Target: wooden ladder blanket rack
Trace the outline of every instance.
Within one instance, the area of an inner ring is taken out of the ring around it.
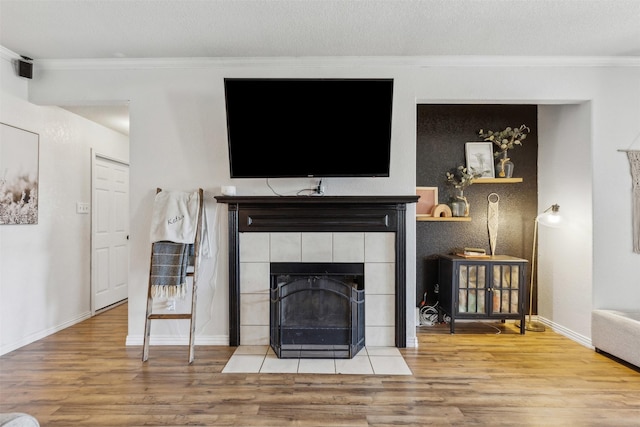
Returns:
[[[194,349],[196,313],[197,285],[198,274],[202,235],[204,198],[204,193],[202,189],[198,189],[198,195],[199,197],[198,204],[196,230],[195,234],[193,263],[189,265],[189,268],[186,274],[187,278],[191,276],[191,291],[192,297],[190,313],[172,313],[152,314],[153,299],[152,284],[153,246],[150,260],[149,281],[147,297],[147,302],[142,360],[144,362],[148,360],[149,353],[151,320],[174,320],[179,319],[190,320],[189,353],[189,365],[193,362],[195,355]],[[162,189],[158,188],[156,194],[160,193]]]

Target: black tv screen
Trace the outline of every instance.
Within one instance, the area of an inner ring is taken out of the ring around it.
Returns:
[[[326,177],[389,177],[393,90],[393,79],[260,79],[228,78],[224,80],[230,167],[230,178]]]

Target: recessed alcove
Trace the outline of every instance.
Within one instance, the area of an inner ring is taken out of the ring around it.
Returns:
[[[434,304],[438,299],[436,288],[438,277],[437,254],[450,253],[454,248],[467,247],[483,247],[489,252],[487,229],[487,196],[492,193],[499,194],[499,229],[496,253],[531,259],[532,232],[533,220],[537,214],[538,183],[538,106],[527,104],[419,104],[417,108],[416,149],[416,186],[438,186],[439,203],[446,203],[451,193],[451,188],[446,182],[445,172],[460,165],[465,165],[465,142],[483,142],[478,133],[480,129],[497,131],[509,126],[527,125],[531,131],[521,146],[509,151],[509,156],[515,164],[514,177],[521,178],[521,182],[505,184],[498,182],[475,184],[465,189],[465,195],[469,201],[472,220],[468,222],[434,222],[420,221],[416,223],[416,301],[417,305],[427,294],[427,303]]]

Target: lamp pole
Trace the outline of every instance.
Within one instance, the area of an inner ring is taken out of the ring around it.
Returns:
[[[561,219],[559,212],[559,205],[554,204],[537,216],[534,221],[534,228],[532,254],[530,282],[529,297],[529,306],[528,319],[525,323],[525,331],[542,332],[546,329],[542,323],[531,320],[533,303],[533,291],[534,283],[536,254],[538,234],[538,225],[541,219],[544,219],[543,224],[553,227],[556,227],[560,225]]]

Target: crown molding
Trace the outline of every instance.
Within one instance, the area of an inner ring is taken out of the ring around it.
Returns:
[[[36,68],[54,70],[83,70],[98,69],[103,70],[158,69],[209,68],[228,67],[291,67],[295,68],[356,67],[408,67],[412,68],[437,67],[640,67],[640,57],[604,57],[494,56],[428,56],[424,57],[384,56],[379,57],[281,57],[193,58],[115,58],[93,59],[50,59],[34,60]]]
[[[640,57],[636,56],[487,56],[464,55],[457,56],[444,55],[440,56],[360,56],[338,57],[208,57],[182,58],[107,58],[85,59],[34,59],[34,66],[41,69],[60,70],[87,70],[91,69],[112,70],[143,69],[169,69],[235,67],[298,67],[302,68],[345,67],[443,67],[608,67],[640,67]],[[0,58],[12,60],[21,59],[20,55],[0,45]]]
[[[21,56],[10,50],[0,45],[0,58],[11,61],[12,60],[16,60],[21,58]]]

